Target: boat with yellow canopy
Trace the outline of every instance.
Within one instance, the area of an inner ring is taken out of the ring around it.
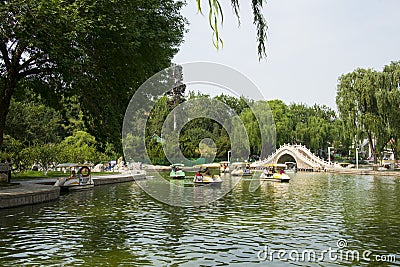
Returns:
[[[272,181],[281,182],[288,182],[290,181],[290,177],[285,173],[286,165],[287,164],[265,164],[263,172],[260,176],[261,179]]]
[[[200,165],[200,168],[198,172],[196,172],[194,177],[193,182],[196,185],[202,185],[211,184],[218,185],[222,183],[222,180],[220,176],[215,174],[212,174],[211,171],[216,169],[218,170],[220,166],[218,163],[213,163],[209,164],[204,164]]]

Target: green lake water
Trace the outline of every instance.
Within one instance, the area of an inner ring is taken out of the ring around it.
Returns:
[[[31,206],[0,210],[0,266],[400,266],[400,182],[399,178],[317,173],[294,173],[290,183],[261,182],[257,191],[249,190],[250,179],[243,180],[229,193],[207,206],[186,208],[170,206],[159,202],[150,197],[134,182],[94,187],[91,191],[74,192],[62,195],[58,201]],[[222,190],[217,187],[209,190]],[[231,178],[225,177],[224,183]],[[191,183],[190,178],[184,183]]]

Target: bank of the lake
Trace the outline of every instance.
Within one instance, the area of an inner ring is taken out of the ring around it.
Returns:
[[[53,201],[58,199],[60,195],[60,188],[53,186],[57,178],[47,178],[43,179],[30,179],[16,180],[15,185],[0,188],[0,208],[9,208],[26,205],[32,205],[40,203]],[[104,175],[94,175],[92,178],[95,186],[98,185],[102,185],[127,182],[132,182],[130,181],[145,179],[145,173],[126,172],[124,173],[119,173]]]
[[[349,174],[364,175],[383,176],[400,177],[400,170],[375,170],[362,168],[358,169],[352,168],[326,168],[325,171],[333,173]]]
[[[187,208],[170,206],[157,201],[148,195],[134,182],[97,186],[93,190],[61,195],[59,201],[30,206],[0,210],[0,266],[79,266],[214,266],[218,265],[241,266],[347,266],[400,266],[400,210],[400,179],[380,176],[325,173],[296,173],[289,184],[259,181],[259,186],[255,191],[249,190],[250,180],[242,181],[230,192],[218,200],[206,206]],[[348,243],[341,251],[371,251],[367,259],[354,260],[342,258],[330,259],[325,255],[324,262],[317,263],[299,259],[288,259],[288,253],[281,259],[274,258],[272,263],[265,256],[265,249],[273,250],[296,251],[300,254],[306,250],[313,251],[320,257],[323,250],[336,249],[338,240]],[[394,255],[394,262],[378,263],[376,256],[387,256]],[[204,193],[214,194],[220,188],[211,188]]]

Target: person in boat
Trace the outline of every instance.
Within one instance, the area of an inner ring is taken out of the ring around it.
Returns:
[[[279,173],[280,173],[280,175],[284,174],[285,172],[282,168]]]
[[[172,167],[172,171],[175,172],[177,171],[177,168],[174,164]]]
[[[203,177],[201,173],[201,169],[200,171],[197,171],[195,175],[195,180],[199,182],[201,182],[203,179]]]
[[[273,176],[273,167],[270,167],[268,171],[268,176]]]
[[[247,163],[244,171],[246,173],[250,173],[250,165],[248,164]]]
[[[202,175],[211,175],[210,171],[207,166],[203,171],[201,169],[200,172]]]
[[[75,178],[76,176],[76,172],[77,171],[73,170],[71,172],[71,176],[70,174],[69,179]]]

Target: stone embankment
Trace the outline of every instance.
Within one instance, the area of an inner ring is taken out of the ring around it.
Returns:
[[[37,180],[19,180],[17,184],[4,187],[0,187],[0,208],[8,208],[26,205],[29,205],[46,202],[57,200],[60,194],[60,188],[52,185],[55,183],[56,179],[41,179]],[[95,186],[115,183],[128,182],[147,178],[144,172],[134,172],[132,173],[128,172],[121,174],[113,174],[102,176],[93,176],[92,178]]]

